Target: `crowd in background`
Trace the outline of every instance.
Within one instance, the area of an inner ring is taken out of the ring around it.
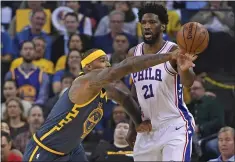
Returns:
[[[82,53],[91,48],[98,48],[106,51],[112,67],[126,58],[129,49],[142,41],[141,27],[138,18],[138,8],[146,2],[124,1],[117,2],[109,1],[57,1],[1,1],[2,12],[1,31],[1,109],[1,125],[2,161],[20,161],[28,141],[46,119],[54,105],[65,90],[69,87],[81,71],[80,61]],[[224,156],[234,155],[235,101],[235,70],[234,11],[234,2],[220,1],[211,2],[201,1],[165,1],[163,2],[155,2],[165,6],[168,10],[169,23],[163,36],[163,40],[175,42],[177,33],[183,24],[192,21],[200,22],[208,29],[210,37],[209,46],[199,57],[196,61],[195,71],[198,78],[190,89],[184,89],[184,99],[195,119],[196,127],[193,143],[193,158],[203,161]],[[128,121],[129,119],[122,106],[118,105],[112,100],[108,100],[108,104],[104,108],[104,115],[102,119],[84,141],[84,147],[88,156],[91,161],[133,161],[132,150],[124,139],[129,127]],[[132,81],[129,75],[121,79],[125,84],[127,88],[131,88]],[[23,13],[28,13],[28,17],[22,17]],[[22,26],[23,19],[27,23]],[[229,139],[228,143],[223,141]]]

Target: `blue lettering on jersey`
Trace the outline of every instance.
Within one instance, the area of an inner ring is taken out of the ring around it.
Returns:
[[[162,81],[161,71],[160,69],[156,69],[154,72],[153,68],[149,67],[151,68],[146,69],[142,71],[138,72],[132,74],[134,84],[135,83],[137,82],[135,81],[151,80]]]

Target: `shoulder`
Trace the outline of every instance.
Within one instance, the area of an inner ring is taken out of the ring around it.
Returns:
[[[129,49],[127,57],[135,56],[134,55],[134,53],[137,46],[132,47],[131,49]]]
[[[179,49],[178,45],[176,43],[169,41],[168,42],[170,49],[169,53],[170,52],[171,52],[177,49]]]

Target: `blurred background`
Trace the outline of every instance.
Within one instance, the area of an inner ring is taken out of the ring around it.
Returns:
[[[142,41],[141,29],[138,18],[138,8],[144,4],[150,2],[129,1],[47,1],[1,1],[1,118],[2,148],[1,155],[3,161],[20,161],[26,145],[31,136],[43,123],[60,96],[78,75],[81,70],[80,63],[82,53],[91,48],[99,48],[105,51],[108,55],[112,65],[121,62],[126,56],[129,49]],[[203,52],[195,62],[195,71],[198,79],[190,89],[184,89],[184,98],[190,111],[194,115],[197,125],[204,128],[196,132],[194,137],[192,158],[196,161],[206,161],[217,157],[221,154],[219,150],[217,134],[220,128],[226,126],[235,127],[235,59],[234,18],[235,2],[229,1],[176,1],[157,1],[168,9],[169,23],[163,37],[166,40],[175,42],[177,32],[183,24],[192,21],[201,23],[208,29],[210,37],[208,48]],[[127,146],[122,132],[126,133],[127,128],[120,125],[120,121],[129,120],[122,107],[109,99],[105,109],[104,117],[92,132],[85,138],[84,145],[87,155],[91,161],[133,161],[131,148]],[[132,83],[129,75],[121,79],[129,89]],[[113,143],[123,143],[126,148],[118,147]],[[30,67],[20,66],[26,61]]]

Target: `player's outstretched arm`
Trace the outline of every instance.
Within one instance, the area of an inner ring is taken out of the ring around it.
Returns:
[[[88,88],[95,89],[100,88],[112,82],[120,79],[126,75],[131,73],[138,72],[147,68],[163,63],[172,59],[175,59],[179,53],[179,51],[175,50],[175,51],[163,54],[153,55],[146,55],[135,57],[137,56],[132,56],[127,58],[118,64],[113,67],[110,67],[102,70],[94,71],[94,75],[91,74],[89,78]]]

